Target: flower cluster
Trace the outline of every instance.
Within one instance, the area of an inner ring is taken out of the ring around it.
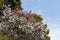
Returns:
[[[5,33],[7,36],[16,40],[19,40],[19,37],[21,40],[21,36],[23,40],[23,38],[27,38],[27,39],[28,40],[32,40],[30,39],[34,40],[37,39],[35,40],[40,40],[45,37],[43,36],[45,35],[41,35],[43,34],[43,30],[42,30],[44,26],[45,25],[39,22],[36,22],[35,18],[33,17],[31,11],[29,12],[20,10],[17,8],[13,10],[12,10],[9,8],[5,9],[3,12],[4,16],[0,16],[0,28],[1,32]],[[26,37],[30,37],[28,38]],[[38,36],[39,36],[39,37],[38,38]]]

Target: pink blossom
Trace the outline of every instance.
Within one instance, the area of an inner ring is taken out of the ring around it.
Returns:
[[[27,22],[27,20],[23,20],[22,23],[26,24]]]
[[[35,30],[36,28],[36,30],[40,28],[40,25],[36,25],[34,28]]]
[[[23,14],[28,15],[28,11],[23,11]]]
[[[19,9],[17,8],[16,7],[13,11],[15,12],[13,13],[18,13]]]
[[[14,13],[18,13],[18,11],[14,10]]]
[[[19,9],[17,8],[14,9],[17,11],[19,11]]]
[[[15,8],[14,11],[14,13],[17,13],[22,14],[22,10],[20,10],[17,8]]]
[[[23,14],[22,10],[19,10],[18,12],[19,14]]]

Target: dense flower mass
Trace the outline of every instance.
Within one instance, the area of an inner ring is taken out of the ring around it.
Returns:
[[[4,35],[7,35],[10,39],[9,40],[12,39],[12,40],[20,40],[21,39],[21,40],[43,40],[45,36],[45,32],[44,29],[46,30],[46,32],[49,30],[44,28],[45,27],[45,24],[43,24],[41,21],[37,21],[41,19],[42,20],[42,18],[40,16],[37,17],[36,14],[33,15],[30,10],[30,12],[27,12],[27,11],[22,11],[22,10],[20,10],[18,8],[15,8],[14,10],[11,10],[11,8],[5,8],[3,12],[1,12],[1,14],[0,14],[0,32],[3,33]],[[37,19],[38,17],[39,19]],[[36,15],[34,16],[34,15]],[[36,17],[35,16],[36,16]],[[43,31],[44,31],[44,32]],[[27,38],[28,37],[28,38]]]

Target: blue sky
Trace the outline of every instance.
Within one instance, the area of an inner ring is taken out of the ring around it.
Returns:
[[[60,0],[22,0],[22,8],[23,6],[24,10],[28,10],[26,11],[32,10],[32,12],[34,12],[38,14],[41,14],[44,20],[43,19],[44,23],[48,24],[48,28],[50,29],[50,34],[49,34],[51,38],[51,40],[60,40]]]

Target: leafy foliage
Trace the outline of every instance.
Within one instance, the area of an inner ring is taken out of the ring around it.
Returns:
[[[0,40],[8,40],[8,37],[6,35],[0,34]]]
[[[37,22],[41,22],[43,20],[41,16],[42,15],[38,15],[33,13],[32,15]]]
[[[3,8],[3,5],[8,5],[6,6],[11,5],[9,6],[13,9],[16,7],[20,9],[21,11],[22,9],[21,4],[21,0],[0,0],[0,10],[4,9]]]
[[[2,9],[4,2],[3,4],[4,0],[0,0],[0,11],[3,9],[3,7]]]

